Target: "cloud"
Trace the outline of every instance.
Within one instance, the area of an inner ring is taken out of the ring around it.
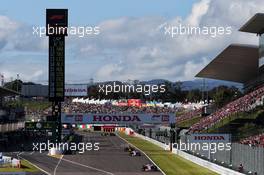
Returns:
[[[10,81],[10,79],[12,79],[16,78],[16,76],[18,73],[21,79],[22,77],[23,81],[31,81],[44,83],[46,84],[47,82],[42,80],[45,80],[46,78],[47,71],[41,69],[41,66],[37,65],[33,66],[35,67],[29,66],[27,64],[19,63],[20,68],[21,67],[25,67],[27,69],[23,69],[19,70],[14,66],[9,64],[0,65],[1,74],[2,73],[3,73],[5,78],[5,81]]]
[[[187,23],[192,26],[198,26],[201,18],[207,13],[209,6],[210,0],[202,0],[202,1],[193,5],[192,11],[190,15],[189,15],[187,19]]]
[[[103,73],[105,69],[99,69],[95,77],[100,80],[112,78],[113,79],[127,79],[125,78],[144,79],[163,78],[173,80],[180,80],[193,79],[196,74],[213,58],[223,49],[233,42],[238,43],[257,44],[257,37],[249,34],[244,34],[237,31],[240,26],[253,15],[260,10],[253,2],[231,1],[224,1],[217,0],[211,1],[207,0],[203,0],[193,5],[190,15],[185,19],[178,17],[169,20],[161,18],[126,18],[103,22],[104,31],[109,31],[100,39],[105,39],[103,48],[119,49],[123,51],[122,62],[113,68],[112,63],[105,63],[104,67],[111,67],[111,72],[106,73],[108,76]],[[162,29],[164,25],[176,26],[180,24],[187,26],[197,26],[201,27],[206,26],[215,26],[232,27],[232,35],[225,35],[214,38],[210,36],[196,35],[192,35],[178,36],[174,38],[170,38],[165,36],[162,30],[153,30],[156,29]],[[239,12],[245,9],[245,12],[241,17]],[[234,16],[236,16],[234,20],[230,19]]]
[[[173,80],[185,80],[193,79],[195,75],[221,51],[231,43],[236,43],[257,44],[258,40],[256,36],[242,33],[237,31],[241,25],[247,21],[252,16],[262,9],[255,3],[264,4],[264,3],[258,0],[248,2],[236,0],[231,2],[226,0],[203,0],[193,5],[190,15],[185,19],[178,17],[169,20],[159,17],[126,18],[121,20],[120,19],[104,22],[102,26],[111,26],[111,31],[101,38],[106,40],[104,47],[116,49],[122,48],[123,54],[122,61],[116,70],[112,67],[111,74],[106,78],[117,79],[124,79],[128,78],[141,79],[146,79],[163,78]],[[202,28],[204,26],[213,27],[215,26],[232,27],[232,34],[213,37],[206,35],[192,35],[178,36],[173,38],[166,37],[163,33],[162,29],[164,25],[177,26],[180,24],[187,26],[198,26]],[[104,69],[97,69],[96,78],[100,80],[104,79]],[[102,67],[107,67],[113,65],[110,63],[105,63]],[[241,11],[246,12],[242,15],[238,15]]]
[[[23,23],[21,23],[10,18],[6,16],[0,16],[0,51],[35,51],[33,52],[43,51],[47,48],[48,44],[47,43],[47,38],[42,37],[42,38],[36,35],[33,35],[33,27]]]
[[[0,51],[6,46],[8,42],[8,38],[12,35],[12,33],[16,31],[19,26],[20,25],[16,22],[5,16],[1,16],[0,14]]]
[[[158,16],[126,17],[102,21],[98,25],[100,28],[100,34],[96,36],[90,36],[83,38],[76,36],[68,36],[66,42],[66,52],[67,60],[66,79],[71,82],[78,81],[88,82],[93,77],[96,81],[138,79],[144,80],[165,78],[173,81],[193,79],[198,72],[226,47],[232,43],[257,44],[259,39],[254,35],[243,33],[237,31],[246,21],[256,13],[261,12],[264,5],[263,0],[253,0],[249,1],[233,0],[202,0],[194,4],[190,14],[185,18],[177,16],[170,19],[157,15]],[[36,58],[45,60],[44,67],[42,62],[33,62],[25,65],[20,62],[10,65],[10,70],[4,69],[12,74],[16,75],[14,70],[19,70],[28,79],[47,79],[47,69],[46,65],[47,57],[47,38],[40,38],[32,36],[32,27],[25,24],[21,24],[6,17],[0,16],[0,24],[8,25],[10,29],[2,31],[0,26],[0,57],[4,51],[13,52],[18,52],[17,58],[21,52],[37,52],[43,55]],[[164,34],[164,26],[176,26],[180,24],[192,26],[215,26],[232,27],[232,34],[213,37],[206,35],[189,35],[179,36],[172,38]],[[32,67],[36,67],[36,69],[27,69],[27,66]],[[0,63],[9,63],[0,59]],[[25,69],[16,69],[24,65]],[[25,59],[27,59],[25,55],[21,55]]]

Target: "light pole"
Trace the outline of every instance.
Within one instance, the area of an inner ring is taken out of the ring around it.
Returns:
[[[19,78],[19,74],[17,74],[16,85],[16,89],[18,93],[19,90],[19,84],[18,86]]]

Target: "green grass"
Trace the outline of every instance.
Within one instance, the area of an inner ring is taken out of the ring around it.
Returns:
[[[188,128],[192,126],[194,124],[198,122],[199,122],[202,117],[196,116],[198,117],[194,117],[190,119],[182,121],[178,123],[177,124],[178,127],[184,128]]]
[[[27,160],[23,160],[21,161],[22,165],[21,168],[13,168],[9,166],[8,166],[1,168],[0,167],[0,172],[39,172],[39,170],[31,164],[26,161]]]
[[[217,174],[213,172],[200,166],[193,163],[167,151],[166,151],[159,147],[149,142],[139,138],[128,136],[124,134],[120,134],[120,136],[127,140],[130,143],[134,145],[146,153],[167,175],[215,175]]]

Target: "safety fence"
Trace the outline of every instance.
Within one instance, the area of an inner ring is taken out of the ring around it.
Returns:
[[[229,175],[243,175],[243,174],[226,167],[218,165],[217,164],[204,159],[177,149],[173,148],[172,152],[177,155],[194,163],[218,173],[218,174]],[[150,142],[166,150],[168,150],[169,149],[169,145],[159,142],[156,140],[140,134],[138,134],[136,132],[135,136]]]
[[[229,150],[225,150],[227,149],[222,150],[214,149],[214,147],[212,147],[212,149],[205,150],[201,149],[192,149],[192,147],[187,151],[188,153],[209,161],[220,165],[231,169],[238,170],[240,167],[245,174],[262,175],[264,175],[264,149],[263,147],[259,147],[251,146],[233,142],[234,143],[230,143],[231,145],[231,149]],[[181,143],[186,143],[190,145],[191,141],[187,139],[186,140],[186,136],[181,137]]]

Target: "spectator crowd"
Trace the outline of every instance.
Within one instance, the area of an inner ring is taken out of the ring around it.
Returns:
[[[251,147],[255,147],[259,146],[264,147],[264,133],[261,134],[249,137],[240,141],[241,144],[245,144],[251,146]]]
[[[192,118],[200,116],[202,112],[202,108],[199,109],[191,110],[187,112],[184,112],[178,116],[177,117],[176,119],[177,123],[187,120],[192,119]]]
[[[236,113],[248,111],[252,109],[258,105],[262,105],[263,101],[264,91],[264,87],[261,87],[256,90],[251,92],[240,98],[236,99],[236,100],[229,103],[225,106],[221,108],[214,113],[202,119],[197,123],[192,126],[191,127],[189,131],[191,133],[193,133],[208,129],[220,121]]]
[[[166,113],[175,113],[177,112],[177,108],[164,107],[150,106],[145,106],[141,107],[135,106],[117,106],[109,104],[89,104],[74,102],[69,101],[64,103],[63,104],[63,112],[68,113],[96,113],[107,114],[126,113],[136,114],[143,113],[151,113],[155,114]]]

